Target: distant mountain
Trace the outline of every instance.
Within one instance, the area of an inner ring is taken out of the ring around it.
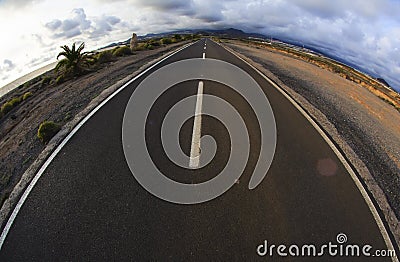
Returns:
[[[382,78],[377,78],[377,82],[378,81],[385,85],[386,87],[390,87],[390,85],[386,82],[387,81]]]
[[[214,30],[203,30],[198,33],[203,33],[204,35],[208,35],[224,37],[233,38],[257,38],[264,39],[268,38],[264,35],[256,33],[247,33],[241,30],[233,28],[228,28],[230,29]]]
[[[158,37],[162,37],[175,34],[197,34],[211,36],[227,37],[232,38],[261,38],[265,40],[266,36],[261,34],[255,33],[247,33],[241,30],[233,28],[230,28],[226,29],[199,29],[183,30],[179,30],[167,33],[155,34],[149,34],[141,37],[143,38]]]
[[[247,33],[241,30],[233,28],[226,29],[192,29],[178,30],[169,32],[159,33],[154,33],[138,36],[138,40],[144,40],[152,38],[158,38],[167,37],[175,34],[179,34],[183,35],[188,34],[196,34],[208,36],[214,36],[230,38],[253,38],[266,39],[268,38],[264,35],[256,33]],[[100,49],[103,49],[113,47],[119,45],[127,45],[130,43],[130,39],[119,42],[113,43]]]

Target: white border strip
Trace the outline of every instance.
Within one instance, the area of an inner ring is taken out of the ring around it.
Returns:
[[[280,87],[255,67],[228,49],[225,48],[221,45],[215,42],[214,42],[244,62],[253,69],[259,74],[273,86],[293,104],[299,111],[312,125],[318,132],[331,148],[337,156],[351,176],[357,187],[362,195],[370,210],[383,237],[388,249],[391,250],[395,250],[393,244],[391,240],[380,216],[376,209],[376,208],[362,184],[352,168],[343,155],[320,127],[302,107],[290,96]],[[398,262],[397,256],[391,257],[393,262]]]
[[[24,192],[13,211],[6,224],[1,234],[0,239],[0,250],[1,250],[10,229],[15,219],[24,203],[32,190],[46,169],[61,150],[79,129],[103,106],[124,89],[133,82],[161,63],[185,49],[199,41],[195,41],[197,42],[187,44],[181,48],[164,58],[149,67],[130,80],[118,89],[104,100],[96,107],[82,120],[75,127],[61,143],[53,152],[48,159],[47,159]]]

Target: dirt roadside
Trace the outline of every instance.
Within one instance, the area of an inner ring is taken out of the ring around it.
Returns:
[[[343,78],[336,74],[289,55],[276,52],[268,48],[257,47],[237,41],[228,41],[223,44],[232,50],[267,76],[280,86],[305,109],[332,138],[359,173],[360,177],[379,206],[396,239],[398,245],[400,245],[400,228],[399,224],[400,212],[400,112],[362,86]]]
[[[133,55],[121,57],[116,60],[103,65],[95,71],[57,85],[43,86],[39,83],[14,90],[0,98],[0,105],[14,97],[18,97],[27,92],[32,92],[33,96],[27,99],[13,109],[5,116],[0,119],[0,194],[2,207],[0,213],[0,225],[3,226],[10,212],[18,200],[21,193],[53,150],[72,129],[82,119],[96,106],[113,92],[149,66],[188,43],[185,41],[151,50],[138,51]],[[62,129],[47,145],[43,145],[37,137],[37,131],[40,124],[47,119],[63,125]]]

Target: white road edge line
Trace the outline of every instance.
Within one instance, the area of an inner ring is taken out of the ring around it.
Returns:
[[[204,87],[203,81],[200,81],[198,85],[197,97],[194,122],[192,136],[191,148],[190,155],[189,168],[193,169],[197,169],[199,165],[200,161],[200,149],[201,127],[201,115],[202,111],[203,89],[203,85]]]
[[[280,87],[271,80],[260,71],[252,65],[234,53],[217,43],[219,45],[226,50],[238,58],[252,68],[273,86],[293,104],[300,112],[312,125],[318,132],[331,148],[337,156],[351,176],[356,185],[358,189],[362,195],[370,210],[376,222],[384,240],[389,250],[395,250],[392,242],[380,216],[376,208],[368,194],[352,168],[343,155],[335,145],[320,127],[302,107]],[[393,262],[399,261],[396,257],[391,257]]]
[[[122,86],[104,100],[96,107],[83,119],[75,127],[61,143],[53,152],[45,162],[30,183],[24,192],[13,211],[6,224],[1,234],[0,239],[0,250],[1,250],[5,240],[12,225],[21,208],[32,190],[46,169],[61,150],[79,129],[103,106],[124,89],[133,82],[164,61],[199,41],[195,41],[197,42],[187,44],[181,48],[164,58],[149,67],[129,81]]]

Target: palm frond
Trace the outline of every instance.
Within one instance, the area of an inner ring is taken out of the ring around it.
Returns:
[[[63,51],[58,54],[57,58],[58,60],[61,56],[65,57],[56,65],[56,70],[58,70],[63,67],[65,68],[65,71],[71,73],[75,75],[78,75],[85,71],[84,67],[88,67],[90,66],[88,62],[90,58],[87,52],[82,52],[85,46],[84,42],[80,44],[78,48],[76,48],[76,43],[72,44],[71,48],[66,45],[60,47]]]
[[[75,49],[76,44],[75,41],[72,45],[71,50],[72,53],[75,53],[76,52]]]
[[[57,55],[57,61],[59,57],[62,56],[67,57],[68,55],[69,54],[65,51],[61,52]]]
[[[71,51],[71,49],[66,45],[62,46],[60,46],[66,53],[70,53]]]
[[[76,51],[77,53],[81,53],[85,46],[85,44],[86,43],[82,42]]]
[[[68,64],[68,60],[65,58],[61,60],[57,63],[57,64],[55,68],[56,71],[59,71],[60,68],[64,67]]]

